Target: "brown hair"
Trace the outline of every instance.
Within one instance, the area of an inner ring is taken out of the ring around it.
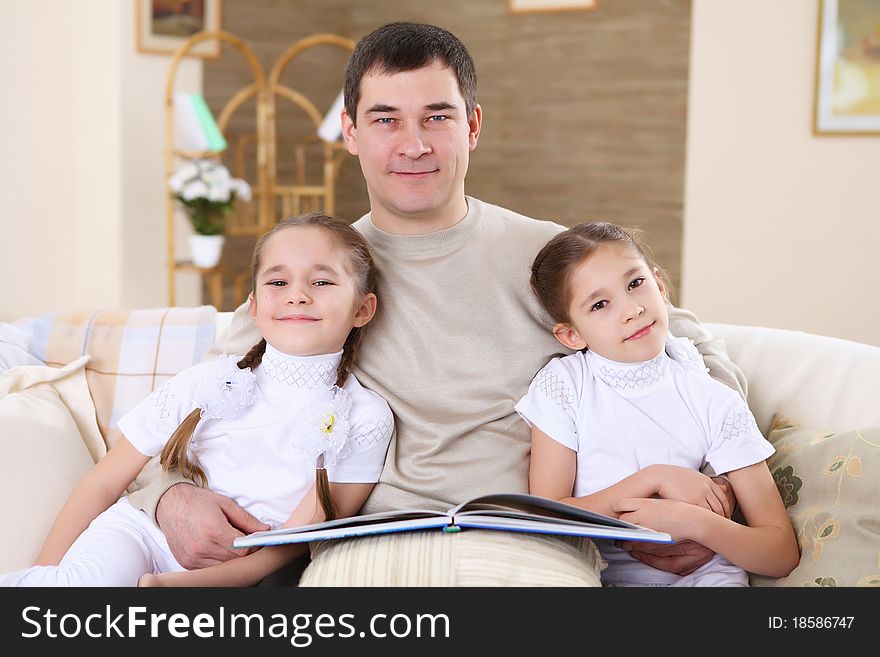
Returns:
[[[329,232],[346,253],[345,265],[349,274],[355,282],[356,294],[361,298],[370,293],[376,294],[377,278],[375,265],[367,243],[360,233],[342,220],[318,213],[312,213],[284,219],[260,237],[255,246],[251,263],[252,293],[256,291],[256,281],[266,243],[276,233],[289,228],[304,226],[317,227]],[[165,470],[176,468],[185,476],[194,480],[201,485],[207,485],[207,478],[197,459],[189,454],[188,447],[200,418],[200,409],[194,409],[184,420],[172,435],[161,453],[160,462]],[[364,327],[353,327],[347,337],[343,347],[343,354],[338,367],[335,385],[341,388],[346,382],[362,343]],[[326,468],[316,468],[316,491],[318,499],[327,519],[338,518],[338,510],[330,492]],[[260,364],[266,348],[266,342],[263,338],[237,363],[238,367],[254,369]]]
[[[389,74],[420,69],[438,61],[451,69],[455,74],[460,92],[466,103],[466,113],[469,118],[477,104],[476,96],[477,82],[474,62],[468,50],[458,38],[448,31],[433,25],[410,22],[393,22],[378,28],[361,39],[355,47],[345,67],[344,95],[346,112],[355,126],[357,121],[356,113],[360,95],[360,84],[363,77],[372,72]]]
[[[603,244],[618,243],[634,249],[650,268],[657,267],[647,253],[647,248],[639,241],[640,233],[635,229],[628,230],[614,224],[605,222],[588,222],[576,225],[555,236],[539,251],[532,264],[530,285],[539,302],[554,322],[570,323],[569,309],[572,297],[571,277],[575,269]],[[670,285],[664,272],[657,268],[669,294]]]

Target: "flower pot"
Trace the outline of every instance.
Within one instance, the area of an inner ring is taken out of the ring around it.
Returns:
[[[193,264],[198,267],[209,268],[215,267],[219,263],[225,238],[223,235],[204,235],[197,234],[189,236],[190,250]]]

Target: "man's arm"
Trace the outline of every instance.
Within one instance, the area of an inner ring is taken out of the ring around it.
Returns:
[[[204,488],[199,488],[176,471],[166,472],[159,465],[157,457],[148,463],[138,480],[143,487],[130,495],[129,500],[132,505],[145,511],[156,523],[165,535],[172,553],[180,564],[190,570],[216,564],[251,552],[246,549],[233,550],[231,546],[234,539],[245,534],[270,528],[257,520],[229,498]]]
[[[230,561],[196,571],[166,573],[155,575],[146,575],[140,578],[138,585],[144,587],[168,586],[187,587],[210,586],[252,586],[308,551],[305,544],[271,546],[261,549],[243,558]],[[331,493],[342,518],[355,515],[373,487],[373,483],[331,483]],[[284,527],[300,526],[325,521],[325,515],[317,499],[314,485],[288,519]]]
[[[702,356],[711,376],[739,393],[745,401],[747,394],[747,381],[745,375],[730,359],[724,342],[716,337],[701,324],[695,315],[687,310],[668,305],[669,315],[669,331],[677,337],[683,337],[691,339]]]

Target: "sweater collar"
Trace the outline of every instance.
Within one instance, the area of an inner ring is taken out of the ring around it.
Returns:
[[[480,224],[483,211],[483,203],[477,199],[467,196],[468,212],[459,222],[449,228],[425,234],[409,235],[399,235],[386,232],[376,227],[372,220],[371,212],[365,215],[357,222],[357,227],[373,248],[394,253],[396,257],[409,257],[416,258],[433,257],[455,249],[469,241]]]

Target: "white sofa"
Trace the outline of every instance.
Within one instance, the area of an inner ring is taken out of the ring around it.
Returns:
[[[763,433],[778,442],[778,452],[769,462],[792,505],[789,510],[802,545],[802,563],[789,578],[775,582],[753,578],[753,584],[816,585],[880,585],[878,554],[880,543],[880,446],[880,347],[787,330],[708,323],[708,328],[725,341],[732,360],[743,369],[748,380],[748,401]],[[37,398],[33,412],[40,416],[22,415],[20,398],[10,411],[10,378],[17,377],[14,369],[0,376],[0,439],[7,456],[0,463],[0,545],[18,547],[0,553],[0,573],[21,566],[32,558],[69,490],[103,449],[94,421],[83,409],[82,391],[54,391],[53,404],[76,405],[66,430],[42,430],[49,415],[39,404],[46,400]],[[215,323],[218,333],[229,324],[231,313],[216,313]],[[771,433],[774,416],[787,418]],[[46,469],[39,462],[50,460],[46,454],[59,455]],[[19,387],[18,396],[30,389]]]

